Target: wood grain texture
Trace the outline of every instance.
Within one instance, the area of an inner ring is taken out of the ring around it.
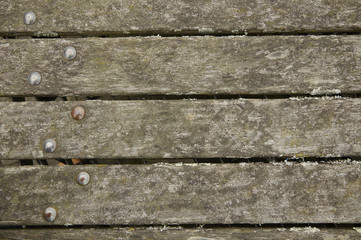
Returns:
[[[107,165],[99,166],[93,165],[55,167],[47,166],[11,167],[0,168],[1,184],[0,225],[115,225],[190,224],[231,224],[250,223],[254,224],[269,223],[357,223],[361,221],[361,164],[312,164],[308,163],[288,165],[284,163],[276,165],[266,163],[223,164],[207,165],[199,164],[179,165]],[[47,222],[42,215],[43,211],[50,206],[57,208],[58,216],[54,222]],[[76,181],[76,175],[83,170],[90,174],[91,179],[89,185],[81,186]]]
[[[353,229],[322,229],[307,227],[305,228],[230,228],[201,229],[182,229],[160,228],[131,228],[109,229],[26,229],[0,230],[0,238],[8,240],[22,240],[55,239],[69,239],[73,240],[94,239],[99,239],[100,235],[102,239],[124,239],[147,240],[156,240],[169,239],[176,240],[180,239],[185,240],[237,240],[241,239],[248,240],[267,240],[271,239],[278,240],[301,239],[307,239],[332,240],[336,239],[351,240],[359,239],[361,234]]]
[[[281,0],[272,1],[268,0],[251,1],[253,0],[240,1],[236,0],[222,1],[157,0],[153,1],[143,0],[69,0],[59,1],[27,0],[2,0],[0,4],[0,32],[11,34],[32,34],[44,36],[56,36],[60,33],[89,34],[97,33],[104,34],[110,34],[114,33],[127,35],[132,34],[186,34],[190,33],[207,34],[242,33],[246,31],[250,33],[279,32],[309,32],[360,31],[361,21],[360,11],[361,3],[357,0],[330,1],[316,0],[311,1]],[[24,14],[32,10],[37,16],[36,22],[32,25],[24,25]]]
[[[310,94],[314,95],[329,94],[348,94],[361,93],[361,36],[311,36],[229,37],[204,37],[162,38],[158,37],[140,38],[106,38],[27,40],[0,40],[0,58],[4,60],[0,67],[0,96],[19,95],[31,96],[36,95],[82,95],[93,96],[116,95],[152,95],[163,94],[167,95],[224,94],[268,95],[279,94]],[[30,86],[27,79],[28,74],[35,71],[39,72],[43,79],[39,86]],[[64,49],[69,46],[77,48],[77,57],[72,60],[65,60]]]
[[[359,156],[361,152],[361,134],[360,107],[361,99],[333,98],[307,98],[303,99],[286,99],[260,100],[256,99],[218,100],[185,100],[163,101],[159,100],[133,101],[21,102],[0,102],[0,159],[35,159],[64,158],[68,159],[103,158],[208,158],[228,157],[233,158],[294,156],[299,157],[322,157]],[[79,121],[71,118],[71,109],[77,105],[84,106],[86,113],[85,119]],[[57,143],[57,149],[52,153],[43,152],[44,140],[53,138]]]

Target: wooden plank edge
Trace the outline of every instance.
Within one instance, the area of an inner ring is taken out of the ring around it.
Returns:
[[[357,227],[344,229],[345,228],[327,228],[305,227],[279,228],[226,228],[194,229],[172,228],[166,227],[162,228],[156,227],[148,228],[115,228],[101,229],[103,228],[87,229],[68,228],[58,229],[4,229],[0,230],[0,240],[10,240],[51,239],[99,239],[100,235],[102,239],[177,239],[200,240],[214,240],[225,239],[229,240],[238,239],[278,239],[282,240],[291,239],[359,239],[361,236],[361,228]]]

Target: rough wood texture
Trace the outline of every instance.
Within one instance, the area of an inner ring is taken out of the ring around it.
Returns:
[[[25,40],[0,40],[0,57],[3,61],[0,67],[0,96],[19,95],[91,95],[100,96],[104,95],[167,94],[177,95],[194,94],[288,94],[346,94],[361,93],[361,38],[357,36],[321,36],[317,37],[297,36],[274,36],[270,37],[193,37],[169,38],[151,37],[147,38],[69,39]],[[30,86],[26,77],[33,71],[38,71],[43,79],[39,86]],[[65,60],[64,49],[69,46],[77,48],[77,57],[72,60]]]
[[[68,0],[58,1],[26,0],[1,0],[0,5],[0,32],[11,34],[23,33],[50,36],[55,36],[59,33],[88,34],[110,34],[114,33],[126,35],[131,34],[185,34],[189,33],[202,34],[236,33],[289,32],[307,32],[360,31],[361,21],[361,2],[357,0],[330,1],[318,0],[309,1],[283,0],[272,1],[268,0],[253,1],[249,0],[244,1],[234,0],[223,1],[219,0],[215,1],[201,0],[196,1],[182,0],[156,0],[152,1],[142,0]],[[32,25],[24,25],[24,14],[32,10],[37,16],[36,22]]]
[[[0,230],[0,238],[8,240],[15,240],[62,239],[80,240],[87,239],[100,239],[115,239],[158,240],[166,239],[179,240],[177,239],[188,240],[230,240],[249,239],[266,240],[273,239],[278,240],[301,239],[308,239],[312,240],[316,239],[331,240],[337,239],[350,240],[359,239],[361,236],[361,229],[328,229],[307,227],[305,228],[279,228],[275,229],[269,228],[231,228],[201,229],[180,229],[158,228],[148,228],[144,229],[140,228],[101,229],[30,229]]]
[[[1,183],[0,188],[0,225],[103,225],[174,224],[202,224],[271,223],[353,223],[361,222],[361,164],[312,164],[308,163],[288,165],[284,164],[275,165],[266,163],[252,164],[244,164],[204,165],[191,164],[187,165],[136,165],[70,166],[56,167],[46,166],[12,167],[0,168]],[[50,206],[57,208],[58,216],[54,222],[47,222],[42,215],[43,211]],[[82,171],[88,172],[92,178],[87,186],[80,186],[76,181],[76,175]]]
[[[236,158],[282,156],[293,157],[320,157],[359,156],[361,152],[361,131],[360,110],[361,99],[331,98],[307,98],[305,99],[288,99],[260,100],[256,99],[218,100],[132,101],[41,102],[0,102],[0,159],[34,159],[65,158],[69,159],[104,158],[206,158],[231,157]],[[83,106],[87,114],[83,120],[74,120],[71,116],[71,109],[78,105]],[[43,152],[44,141],[49,138],[56,139],[57,149],[52,153]]]

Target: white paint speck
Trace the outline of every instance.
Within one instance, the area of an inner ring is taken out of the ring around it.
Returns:
[[[299,227],[294,227],[289,230],[291,231],[299,232],[310,233],[316,233],[321,231],[318,228],[314,227],[303,227],[305,228]]]
[[[166,152],[163,156],[163,158],[170,158],[171,156],[171,154],[167,153]]]
[[[189,240],[217,240],[215,238],[201,237],[193,236],[189,238],[187,239]]]
[[[271,139],[267,141],[263,144],[268,145],[274,145],[275,143],[276,142],[272,139]]]
[[[316,89],[314,89],[311,91],[311,95],[315,95],[330,94],[341,94],[341,90],[337,89],[325,90],[321,90],[321,87],[320,87]]]
[[[286,57],[289,55],[289,50],[284,50],[286,51],[276,51],[271,53],[266,56],[267,58],[272,60],[285,58]]]
[[[201,28],[197,30],[199,31],[197,32],[205,34],[209,33],[213,33],[215,31],[211,28]]]
[[[301,162],[300,164],[305,167],[308,166],[313,166],[318,165],[318,162]]]

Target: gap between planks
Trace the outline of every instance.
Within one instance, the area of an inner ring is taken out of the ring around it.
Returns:
[[[164,38],[183,37],[199,37],[208,36],[219,37],[242,36],[252,37],[273,36],[314,36],[351,35],[361,35],[361,30],[351,30],[349,31],[336,31],[332,32],[322,31],[308,31],[286,32],[244,32],[237,34],[230,32],[226,32],[217,34],[215,33],[201,34],[197,31],[191,32],[192,31],[187,31],[175,33],[157,32],[133,32],[129,34],[124,34],[115,32],[107,32],[99,33],[93,32],[85,33],[81,35],[77,33],[73,32],[61,32],[41,33],[42,34],[37,33],[33,34],[24,32],[25,33],[16,33],[0,32],[0,37],[4,39],[43,39],[66,38],[121,38],[144,37],[160,37]]]
[[[0,102],[26,102],[33,101],[46,102],[73,101],[73,102],[80,101],[126,101],[133,100],[131,101],[154,100],[161,100],[165,101],[172,100],[188,100],[192,101],[197,100],[223,100],[230,99],[228,100],[241,99],[329,99],[336,98],[340,99],[355,98],[361,98],[361,94],[340,94],[332,95],[334,94],[316,95],[318,96],[310,95],[299,95],[301,94],[293,95],[238,95],[230,94],[228,95],[146,95],[124,96],[81,96],[18,96],[0,97]]]

